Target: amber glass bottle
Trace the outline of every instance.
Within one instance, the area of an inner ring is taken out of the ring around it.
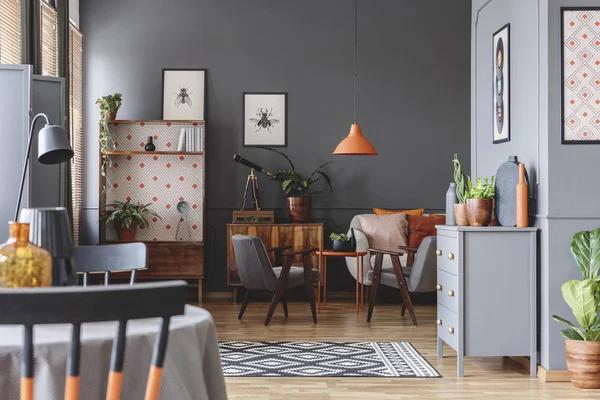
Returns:
[[[29,224],[23,223],[9,222],[9,238],[7,242],[0,246],[0,287],[6,288],[29,287],[47,287],[52,285],[52,258],[50,253],[41,247],[36,246],[29,242]]]

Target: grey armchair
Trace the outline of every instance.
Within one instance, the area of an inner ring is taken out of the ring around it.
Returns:
[[[398,252],[392,252],[375,249],[368,249],[375,257],[374,269],[368,272],[368,278],[372,283],[369,299],[367,322],[370,322],[375,304],[376,296],[379,284],[400,289],[402,300],[401,317],[408,308],[413,324],[418,325],[409,293],[420,292],[431,292],[436,290],[437,270],[436,252],[437,238],[433,236],[424,238],[418,249],[399,246]],[[400,260],[401,256],[408,253],[415,253],[414,263],[411,268],[403,267]],[[392,270],[382,268],[384,255],[390,257],[392,265]]]
[[[242,285],[247,291],[238,318],[241,320],[254,292],[265,292],[273,294],[270,306],[264,324],[268,326],[277,305],[281,300],[285,317],[288,316],[287,302],[285,293],[287,288],[305,285],[314,323],[317,323],[316,309],[313,283],[320,280],[319,270],[313,269],[310,254],[318,249],[311,249],[299,251],[284,251],[291,249],[291,246],[266,249],[261,239],[256,236],[238,235],[232,236],[232,243]],[[283,265],[273,268],[266,251],[275,251],[275,260],[283,260]],[[292,267],[295,255],[301,255],[303,267]]]

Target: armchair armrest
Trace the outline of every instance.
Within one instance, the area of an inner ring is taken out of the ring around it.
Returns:
[[[414,248],[406,246],[398,246],[398,248],[399,250],[411,253],[415,253],[419,250],[416,248]]]
[[[291,246],[281,246],[277,247],[273,247],[264,249],[268,252],[276,252],[285,250],[290,249],[293,247]]]
[[[309,248],[311,249],[302,250],[287,252],[283,252],[282,255],[286,257],[293,256],[301,254],[303,255],[305,254],[309,254],[319,250],[318,248]]]
[[[386,250],[369,248],[368,251],[371,253],[379,253],[392,256],[400,256],[404,254],[403,252],[399,251],[398,252],[394,251],[390,251]]]

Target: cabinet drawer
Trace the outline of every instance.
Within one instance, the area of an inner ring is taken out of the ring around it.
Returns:
[[[457,314],[438,303],[437,309],[438,313],[438,337],[440,338],[455,350],[458,351],[458,345],[459,335],[460,331],[458,321],[458,316]]]
[[[437,236],[437,242],[438,248],[436,253],[437,257],[437,264],[438,268],[454,275],[458,275],[458,260],[459,256],[458,251],[458,239],[445,236]]]
[[[437,275],[438,290],[437,297],[438,302],[457,314],[459,312],[458,305],[458,296],[460,296],[458,289],[458,277],[438,268]]]

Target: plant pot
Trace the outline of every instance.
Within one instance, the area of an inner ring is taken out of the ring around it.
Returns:
[[[307,222],[310,218],[310,214],[312,202],[312,197],[287,197],[287,206],[289,218],[294,222]]]
[[[117,228],[117,234],[120,241],[125,242],[131,242],[135,241],[136,232],[138,227],[138,225],[137,221],[133,221],[128,229],[119,225]]]
[[[351,249],[351,245],[350,241],[333,240],[333,251],[336,252],[348,252],[352,251]]]
[[[466,206],[467,204],[467,213],[468,219],[470,226],[474,226],[479,227],[484,226],[488,226],[490,222],[491,217],[492,199],[467,199]]]
[[[109,113],[109,120],[113,121],[117,119],[117,115],[118,109],[117,110],[110,112]]]
[[[460,204],[454,204],[454,216],[456,224],[456,225],[461,226],[469,226],[469,223],[467,213],[467,209],[466,204],[462,204],[458,203]]]
[[[596,341],[570,340],[565,338],[567,368],[571,382],[576,387],[586,389],[596,389],[600,388],[600,342]]]

